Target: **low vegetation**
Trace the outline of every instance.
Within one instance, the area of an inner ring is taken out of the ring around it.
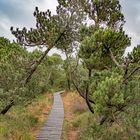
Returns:
[[[35,98],[31,103],[24,107],[20,105],[16,106],[9,111],[5,116],[0,116],[0,139],[3,140],[34,140],[37,135],[38,134],[40,129],[43,125],[46,120],[49,113],[50,112],[53,100],[52,94],[45,93],[44,95],[40,95]]]
[[[116,122],[112,124],[99,125],[99,120],[98,115],[94,115],[88,111],[87,107],[83,99],[79,96],[77,92],[68,92],[63,95],[63,98],[65,110],[65,120],[63,128],[63,131],[62,140],[106,140],[130,140],[139,139],[137,138],[138,130],[136,133],[136,127],[133,126],[132,127],[130,122],[126,122],[126,116],[124,116],[123,120],[119,120]],[[77,105],[78,103],[78,107],[76,110],[73,106]],[[134,116],[134,112],[130,114],[133,114]],[[81,106],[80,110],[79,107],[79,106]],[[127,118],[128,120],[128,115]]]
[[[62,96],[64,104],[65,116],[65,118],[63,128],[62,140],[77,140],[79,136],[78,137],[79,133],[79,128],[77,126],[78,122],[77,118],[78,119],[80,115],[86,112],[87,112],[88,109],[86,104],[83,99],[79,96],[77,92],[65,92]]]

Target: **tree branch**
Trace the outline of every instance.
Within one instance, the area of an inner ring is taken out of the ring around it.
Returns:
[[[119,64],[116,59],[115,56],[114,56],[112,51],[111,50],[110,48],[109,50],[112,61],[116,64],[117,67],[122,68],[125,66]]]
[[[56,45],[63,35],[66,30],[66,28],[59,36],[56,41],[55,41],[53,46],[48,47],[46,51],[45,52],[36,63],[36,65],[32,68],[27,77],[25,81],[24,86],[29,82],[33,74],[36,70],[38,66],[39,66],[46,56],[51,49]]]
[[[137,66],[130,72],[128,76],[126,76],[126,79],[125,77],[124,82],[128,80],[134,73],[140,69],[140,65]]]
[[[77,91],[82,98],[86,100],[86,96],[75,83],[73,79],[72,82]],[[88,97],[89,102],[93,104],[95,104],[95,102]]]

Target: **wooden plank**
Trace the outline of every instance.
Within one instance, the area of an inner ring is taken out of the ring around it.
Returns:
[[[40,131],[40,132],[36,138],[36,140],[60,140],[61,136],[63,123],[64,117],[64,109],[62,100],[60,94],[62,92],[58,92],[54,94],[54,101],[52,109],[50,114],[48,118],[48,120],[44,125],[44,126]]]

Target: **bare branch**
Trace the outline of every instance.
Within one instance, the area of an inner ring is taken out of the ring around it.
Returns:
[[[129,79],[132,75],[140,69],[140,65],[137,65],[129,74],[125,79],[124,82]]]
[[[74,81],[73,79],[72,82],[74,86],[78,92],[81,97],[86,100],[86,96],[77,85]],[[95,102],[88,97],[88,101],[93,104],[95,104]]]
[[[124,65],[120,65],[117,61],[114,55],[113,56],[113,51],[112,53],[111,49],[109,49],[112,61],[116,64],[117,67],[122,68],[124,67]]]

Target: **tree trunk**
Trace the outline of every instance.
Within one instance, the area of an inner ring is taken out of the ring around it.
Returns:
[[[6,114],[7,111],[14,105],[14,101],[12,100],[1,112],[0,114],[4,114],[2,115]]]
[[[27,84],[30,80],[33,74],[37,69],[38,67],[42,62],[48,53],[53,47],[54,46],[55,46],[64,34],[64,33],[66,30],[66,29],[61,33],[60,34],[52,46],[48,47],[44,54],[43,53],[42,57],[40,57],[39,61],[37,61],[36,65],[34,67],[30,72],[25,80],[25,83],[24,81],[23,86],[26,86]],[[5,107],[0,113],[0,114],[4,114],[3,115],[7,113],[12,106],[13,106],[15,101],[13,99],[12,102]]]
[[[67,80],[68,90],[71,90],[71,86],[70,79],[68,77]]]
[[[41,64],[45,57],[51,49],[53,47],[48,47],[48,48],[45,52],[40,58],[39,61],[36,62],[36,64],[33,69],[32,68],[28,75],[25,81],[24,86],[29,82],[33,74],[36,70],[40,64]]]
[[[88,69],[89,73],[88,71],[88,80],[89,80],[87,84],[86,91],[86,102],[90,111],[93,113],[94,113],[93,107],[91,105],[89,99],[89,86],[91,81],[91,77],[92,71],[91,69]]]
[[[101,125],[103,125],[107,118],[106,116],[102,116],[99,123]]]
[[[70,62],[67,50],[65,49],[66,60],[68,61],[67,67],[65,71],[66,72],[67,84],[67,89],[70,90],[71,90],[71,74],[70,70],[71,72],[70,67]]]
[[[51,71],[48,76],[46,84],[48,84],[52,74],[52,71]]]

